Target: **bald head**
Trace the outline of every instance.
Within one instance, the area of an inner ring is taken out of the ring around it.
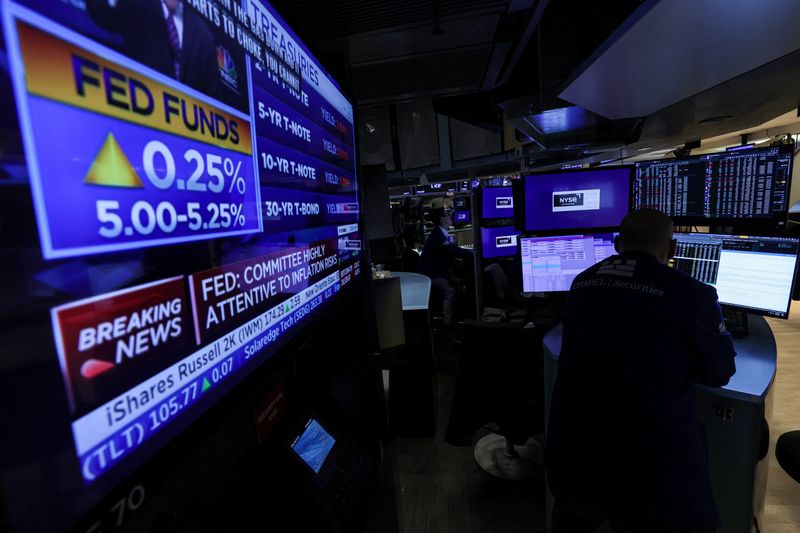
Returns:
[[[654,209],[643,209],[636,212],[631,212],[623,218],[620,227],[620,234],[617,243],[617,249],[620,253],[634,251],[652,254],[662,263],[666,263],[673,253],[673,222],[666,214]]]

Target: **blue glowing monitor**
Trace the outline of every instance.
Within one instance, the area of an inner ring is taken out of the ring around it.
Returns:
[[[454,211],[452,219],[453,223],[458,223],[465,224],[470,222],[471,218],[471,211]]]
[[[632,167],[609,167],[593,169],[578,169],[527,175],[523,179],[523,220],[525,232],[537,232],[571,230],[578,232],[585,230],[617,227],[629,210],[632,173]]]
[[[482,200],[481,211],[481,217],[484,219],[512,219],[514,216],[514,202],[512,192],[512,188],[510,187],[488,187],[481,189],[481,196]]]
[[[482,256],[486,258],[511,257],[515,256],[517,252],[518,236],[521,233],[512,226],[503,226],[501,227],[482,227],[480,230],[481,234]]]

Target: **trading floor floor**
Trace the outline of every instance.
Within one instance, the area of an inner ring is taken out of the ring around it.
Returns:
[[[438,341],[435,347],[434,381],[435,431],[434,436],[415,438],[395,438],[385,447],[384,470],[384,487],[373,516],[372,532],[425,533],[517,532],[534,533],[545,528],[544,500],[544,478],[543,473],[526,482],[505,481],[492,477],[478,467],[473,456],[472,446],[454,446],[445,442],[445,437],[455,385],[458,360],[458,346]]]
[[[496,479],[482,471],[475,463],[471,446],[452,446],[444,440],[454,391],[458,358],[458,346],[437,341],[434,378],[436,427],[434,436],[415,438],[395,438],[385,447],[384,484],[373,516],[372,531],[384,533],[517,532],[535,533],[544,529],[544,477],[539,476],[529,482],[512,482]],[[781,469],[774,455],[775,441],[782,433],[800,428],[800,303],[787,320],[768,319],[778,345],[778,369],[773,391],[773,410],[770,426],[770,445],[767,490],[761,529],[761,533],[797,533],[800,529],[800,486]]]
[[[770,426],[770,443],[767,491],[764,512],[761,527],[762,533],[797,533],[800,529],[800,485],[788,476],[781,468],[775,458],[775,441],[784,432],[800,429],[800,302],[791,309],[789,320],[767,319],[776,339],[778,353],[777,372],[773,392],[773,409]]]

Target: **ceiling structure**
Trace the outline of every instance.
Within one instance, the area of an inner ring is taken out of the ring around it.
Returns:
[[[732,0],[723,4],[714,0],[616,0],[612,2],[588,2],[581,0],[359,0],[271,1],[350,94],[362,114],[373,107],[430,98],[437,113],[498,132],[513,129],[521,145],[507,142],[505,160],[518,166],[521,158],[539,169],[569,163],[596,163],[661,157],[689,142],[701,140],[701,151],[800,131],[797,115],[800,81],[800,9],[796,0]]]

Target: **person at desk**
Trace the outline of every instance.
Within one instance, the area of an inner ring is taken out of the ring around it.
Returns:
[[[452,224],[451,213],[443,208],[437,208],[432,211],[432,221],[436,224],[422,250],[419,263],[419,272],[431,278],[431,288],[441,296],[444,324],[447,329],[451,329],[454,317],[454,305],[456,294],[456,290],[450,278],[457,258],[467,261],[473,261],[473,252],[458,247],[453,237],[449,235],[448,229]]]
[[[725,386],[735,371],[733,342],[725,327],[715,289],[665,265],[675,250],[672,221],[660,211],[645,209],[625,216],[615,246],[618,253],[575,277],[563,314],[563,341],[551,406],[544,460],[550,487],[556,501],[553,516],[553,533],[593,532],[606,519],[614,531],[630,533],[711,532],[721,524],[711,485],[705,431],[696,417],[694,383],[710,386]]]

